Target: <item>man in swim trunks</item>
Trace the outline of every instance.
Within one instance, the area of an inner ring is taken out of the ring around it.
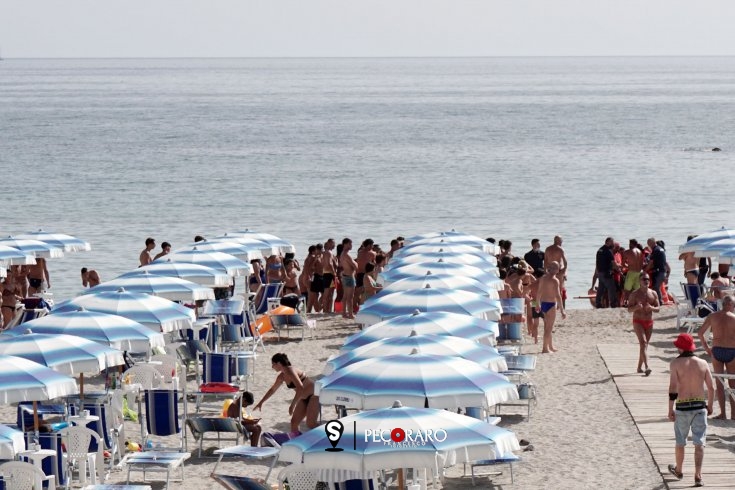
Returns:
[[[150,237],[145,240],[145,249],[140,252],[139,259],[139,267],[141,267],[149,264],[153,261],[150,253],[155,247],[155,239]]]
[[[683,477],[683,466],[687,436],[691,430],[695,456],[694,486],[699,487],[703,486],[701,471],[703,459],[707,425],[707,416],[712,414],[714,391],[712,377],[708,365],[705,361],[694,356],[695,344],[692,335],[681,333],[673,344],[679,349],[680,355],[670,363],[670,372],[668,418],[674,423],[675,443],[675,456],[676,464],[669,464],[668,471],[680,481]],[[705,385],[707,389],[707,399],[705,403]]]
[[[533,274],[537,279],[544,275],[544,261],[545,255],[543,251],[541,251],[540,240],[537,238],[533,238],[531,242],[532,248],[524,255],[524,259],[533,269]]]
[[[630,293],[638,288],[640,283],[640,277],[643,266],[643,254],[636,239],[631,239],[629,242],[629,248],[623,252],[623,267],[627,269],[623,290],[623,300],[626,307]]]
[[[684,252],[679,255],[679,260],[682,260],[684,263],[684,273],[687,284],[698,284],[699,268],[699,260],[695,256],[694,252]],[[687,242],[695,237],[691,235],[687,237]]]
[[[544,252],[544,258],[545,264],[546,264],[556,261],[559,265],[559,271],[557,274],[557,278],[559,279],[562,296],[563,305],[565,306],[566,294],[565,284],[568,266],[568,262],[566,258],[564,249],[562,247],[563,240],[561,236],[558,235],[553,238],[553,244],[547,247]]]
[[[357,265],[355,294],[357,299],[361,298],[364,291],[364,282],[366,271],[366,267],[367,263],[374,263],[377,253],[373,251],[374,241],[369,238],[364,240],[358,251],[356,261]]]
[[[164,241],[161,245],[161,252],[160,252],[153,257],[154,261],[164,256],[169,254],[171,250],[172,245],[168,242]]]
[[[557,349],[553,347],[552,334],[553,328],[556,317],[556,311],[560,309],[563,320],[566,316],[562,300],[561,289],[560,282],[558,278],[560,267],[558,261],[547,262],[547,273],[539,279],[538,294],[538,299],[539,305],[536,310],[543,313],[544,325],[543,342],[542,353],[546,353],[555,352]]]
[[[101,281],[99,275],[96,270],[88,270],[85,266],[81,270],[81,276],[83,287],[93,287],[99,285]]]
[[[324,289],[322,296],[322,311],[326,313],[331,313],[333,309],[334,294],[337,265],[337,261],[333,253],[336,244],[334,238],[329,238],[324,244],[321,264]]]
[[[653,236],[647,239],[647,244],[651,250],[650,260],[647,269],[652,281],[651,288],[655,291],[659,298],[659,304],[663,304],[662,291],[662,286],[668,279],[670,272],[670,267],[667,261],[665,250]]]
[[[647,350],[652,333],[653,325],[653,312],[659,312],[660,305],[658,301],[658,297],[653,290],[649,288],[650,282],[650,278],[647,273],[640,274],[639,283],[640,287],[630,294],[628,304],[628,311],[633,313],[633,325],[635,333],[639,343],[639,357],[638,361],[637,372],[649,376],[651,373],[648,363]]]
[[[708,315],[697,333],[704,350],[712,357],[713,370],[715,374],[735,374],[735,297],[727,295],[722,298],[722,309]],[[725,394],[722,383],[718,378],[717,383],[717,396],[720,413],[717,419],[726,419]],[[730,399],[730,405],[731,419],[735,419],[735,400]],[[708,344],[705,334],[710,328],[712,332],[712,347]],[[730,389],[735,389],[735,380],[728,380]]]
[[[343,247],[342,252],[339,258],[339,263],[342,270],[342,274],[341,278],[343,291],[342,304],[343,311],[342,316],[347,319],[354,319],[354,298],[356,283],[355,277],[357,269],[357,262],[348,254],[352,248],[352,240],[348,238],[344,238],[342,242]]]

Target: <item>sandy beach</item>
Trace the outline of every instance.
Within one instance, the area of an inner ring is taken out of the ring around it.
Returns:
[[[567,319],[558,323],[555,332],[555,344],[560,350],[553,354],[539,354],[537,367],[530,377],[538,394],[529,420],[525,416],[525,407],[503,407],[501,425],[514,431],[519,438],[530,442],[534,450],[521,452],[522,461],[514,466],[515,488],[590,488],[601,485],[607,488],[667,488],[646,444],[623,401],[610,374],[597,349],[597,344],[623,344],[636,342],[630,323],[630,314],[621,309],[609,310],[570,310]],[[300,332],[279,342],[269,338],[266,342],[267,355],[258,354],[255,375],[249,386],[257,401],[273,382],[275,374],[270,367],[270,356],[277,352],[286,352],[295,366],[313,376],[321,374],[326,359],[337,351],[346,336],[357,331],[359,326],[336,317],[316,315],[317,324],[313,338],[300,339]],[[650,356],[670,359],[674,356],[671,342],[676,336],[674,308],[666,306],[657,317],[650,349]],[[217,459],[211,455],[212,447],[202,459],[194,453],[186,465],[184,483],[172,483],[171,488],[209,488],[216,485],[209,477]],[[289,425],[288,406],[293,392],[282,387],[264,406],[261,423],[264,430],[287,431]],[[263,478],[268,465],[262,461],[226,460],[218,467],[218,472]],[[441,489],[472,488],[469,477],[462,477],[462,465],[448,468]],[[510,479],[507,473],[491,481],[487,477],[479,479],[475,488],[492,488],[509,486]],[[723,437],[735,436],[732,424],[727,422],[713,422],[711,432]],[[137,423],[126,422],[128,439],[138,441],[140,432]],[[2,406],[2,421],[15,421],[15,408]],[[541,347],[526,338],[523,353],[538,353]],[[111,472],[108,483],[123,483],[126,472]],[[328,421],[335,415],[332,407],[323,407],[323,418]],[[279,462],[269,482],[275,483],[277,473],[283,466]],[[163,488],[163,482],[152,482],[153,488]],[[194,389],[195,383],[190,375],[188,389]],[[673,427],[671,433],[671,456],[673,461]],[[195,445],[190,437],[189,451],[194,451]],[[133,473],[134,482],[139,482],[140,474]]]

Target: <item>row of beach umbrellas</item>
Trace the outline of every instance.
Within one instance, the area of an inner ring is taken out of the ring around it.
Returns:
[[[453,231],[412,237],[393,257],[382,274],[383,290],[365,302],[355,318],[365,328],[346,339],[339,353],[327,361],[323,378],[316,381],[315,392],[324,406],[333,404],[364,411],[339,419],[349,448],[346,453],[324,450],[334,446],[323,428],[317,428],[283,444],[279,460],[305,464],[311,468],[338,468],[366,475],[375,470],[402,468],[431,468],[437,472],[442,467],[466,461],[499,457],[519,448],[517,437],[510,431],[455,412],[462,407],[488,407],[518,398],[517,387],[499,372],[508,370],[505,360],[492,345],[497,333],[501,310],[497,292],[502,286],[497,274],[493,245],[479,238]],[[424,441],[419,446],[401,442],[385,444],[370,438],[366,434],[397,432],[404,435],[439,431],[446,436]]]
[[[721,263],[735,264],[735,229],[728,229],[724,227],[720,229],[699,235],[683,244],[679,248],[680,253],[694,252],[696,257],[707,257],[718,258]]]

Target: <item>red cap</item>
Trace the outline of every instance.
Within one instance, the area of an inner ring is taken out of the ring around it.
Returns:
[[[681,333],[674,342],[675,346],[683,351],[688,351],[693,352],[696,348],[693,337],[690,335],[685,333]]]

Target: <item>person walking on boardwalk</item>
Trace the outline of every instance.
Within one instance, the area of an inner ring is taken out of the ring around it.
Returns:
[[[641,273],[639,279],[639,288],[632,292],[629,297],[628,311],[633,313],[633,323],[634,331],[639,342],[639,357],[637,369],[637,373],[643,373],[648,377],[651,373],[648,363],[647,349],[653,330],[653,313],[659,311],[659,306],[658,297],[654,291],[649,288],[650,278],[646,273]],[[645,365],[645,371],[642,369]]]
[[[713,370],[715,374],[735,374],[735,297],[727,295],[722,298],[722,309],[708,315],[698,332],[698,336],[704,349],[712,359]],[[717,419],[726,419],[726,407],[723,381],[717,379],[717,397],[720,413]],[[735,401],[730,400],[731,419],[735,419]],[[707,342],[706,333],[710,328],[712,333],[712,346]],[[729,386],[735,389],[735,380],[728,380]]]
[[[694,356],[695,344],[691,335],[683,333],[678,336],[674,343],[679,351],[679,356],[670,363],[670,372],[668,418],[674,423],[675,443],[675,457],[676,463],[668,466],[668,471],[680,481],[683,477],[683,466],[687,436],[691,430],[694,449],[695,472],[694,477],[694,486],[699,487],[703,486],[701,470],[703,461],[707,424],[707,415],[711,415],[713,409],[714,389],[712,377],[707,362]],[[705,403],[705,385],[707,390],[707,398]]]

